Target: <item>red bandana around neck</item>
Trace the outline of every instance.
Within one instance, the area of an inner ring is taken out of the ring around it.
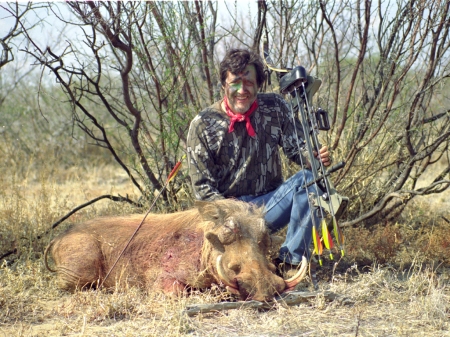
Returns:
[[[248,111],[244,114],[236,114],[232,112],[228,104],[228,100],[226,96],[225,95],[224,100],[227,115],[230,117],[230,124],[228,133],[229,132],[230,133],[234,131],[234,123],[237,122],[241,122],[245,121],[246,123],[246,127],[248,134],[253,138],[256,134],[252,126],[249,118],[252,113],[256,110],[258,106],[257,99],[253,102]]]

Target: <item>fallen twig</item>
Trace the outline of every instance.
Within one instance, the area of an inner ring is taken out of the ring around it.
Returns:
[[[0,260],[1,260],[13,254],[16,254],[17,252],[17,248],[14,249],[5,253],[0,256]]]
[[[183,312],[189,316],[193,316],[202,313],[206,313],[234,309],[252,308],[255,309],[270,309],[277,303],[281,303],[290,306],[296,305],[321,295],[325,297],[325,299],[332,301],[338,297],[338,295],[332,292],[326,291],[321,292],[321,291],[308,292],[302,291],[295,291],[293,292],[286,293],[276,297],[273,302],[246,301],[230,302],[224,302],[208,304],[200,304],[188,305]]]

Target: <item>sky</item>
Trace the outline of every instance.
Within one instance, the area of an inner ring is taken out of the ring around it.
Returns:
[[[78,40],[79,30],[74,27],[66,27],[57,16],[48,9],[43,7],[47,2],[33,1],[33,6],[37,6],[36,10],[27,13],[25,26],[29,27],[34,24],[39,23],[36,27],[29,31],[30,36],[39,43],[38,48],[45,49],[48,45],[54,50],[64,47],[68,43],[65,41],[74,41]],[[225,1],[218,1],[218,25],[222,25],[226,26],[230,16],[247,16],[249,12],[255,17],[257,12],[257,5],[256,0],[239,0],[238,2],[229,0]],[[15,4],[14,2],[6,2],[0,1],[0,38],[4,38],[14,24],[15,20],[9,12]],[[18,52],[19,49],[27,48],[25,39],[18,37],[13,40],[12,46],[15,56],[15,67],[24,68],[31,62],[25,58],[26,54]],[[58,15],[64,18],[70,18],[71,14],[66,4],[62,1],[58,1],[59,5],[57,8],[59,10]],[[24,1],[19,1],[19,6],[23,9],[28,3]],[[9,67],[13,66],[10,63]]]
[[[59,19],[45,8],[38,8],[34,11],[29,13],[27,16],[29,25],[36,22],[42,22],[42,26],[38,31],[39,34],[45,34],[45,35],[49,41],[54,40],[59,38],[59,31],[63,26]],[[224,0],[222,1],[218,1],[218,11],[219,15],[218,20],[218,24],[223,24],[225,25],[230,14],[229,10],[231,11],[231,15],[247,15],[249,12],[256,15],[257,9],[257,4],[256,0],[239,0],[237,7],[235,0]],[[8,2],[0,1],[0,37],[4,37],[8,32],[14,23],[15,21],[9,12],[9,6],[14,5],[14,2]],[[61,16],[66,18],[70,17],[70,13],[64,1],[52,1],[60,4],[59,8]],[[39,6],[39,4],[46,4],[46,2],[32,1],[34,6]],[[19,1],[19,5],[23,7],[28,3],[24,1]]]

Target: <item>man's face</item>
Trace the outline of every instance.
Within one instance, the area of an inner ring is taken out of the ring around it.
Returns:
[[[224,88],[225,94],[228,100],[228,104],[231,110],[235,113],[244,114],[250,107],[255,100],[257,95],[257,90],[256,71],[254,65],[248,65],[241,74],[232,74],[229,70]]]

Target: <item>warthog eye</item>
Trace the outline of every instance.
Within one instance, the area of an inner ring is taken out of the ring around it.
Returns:
[[[241,265],[237,263],[229,263],[228,266],[229,269],[235,272],[235,274],[239,274],[241,270]]]

